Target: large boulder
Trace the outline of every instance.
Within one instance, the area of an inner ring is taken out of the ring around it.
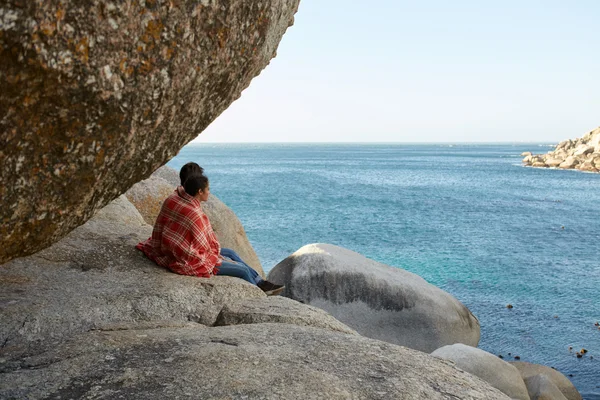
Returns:
[[[156,172],[148,178],[137,183],[130,188],[125,194],[127,198],[135,207],[140,213],[146,223],[153,226],[160,211],[163,203],[166,198],[174,192],[176,185],[173,185],[157,175]],[[161,167],[158,171],[166,167]]]
[[[586,144],[581,144],[574,150],[573,155],[573,156],[578,157],[576,156],[581,156],[595,152],[594,151],[594,146],[590,146]]]
[[[564,159],[558,158],[550,158],[550,157],[545,160],[545,164],[549,167],[557,167],[561,164],[563,163]]]
[[[480,336],[480,327],[477,318],[461,303],[451,295],[430,284],[415,274],[379,263],[349,250],[329,244],[312,244],[303,247],[275,266],[268,275],[268,280],[287,285],[283,295],[323,309],[364,336],[386,341],[426,352],[430,352],[442,346],[459,342],[477,346]]]
[[[91,217],[93,213],[173,157],[184,145],[197,136],[224,110],[231,104],[276,54],[276,48],[286,29],[292,24],[300,0],[264,0],[259,2],[242,0],[170,0],[127,1],[32,0],[3,2],[0,8],[0,194],[3,206],[0,211],[0,264],[15,257],[31,254],[55,242]]]
[[[203,210],[208,217],[222,247],[230,248],[236,251],[244,261],[254,269],[264,278],[265,275],[258,257],[249,241],[242,225],[235,213],[215,196],[210,193],[208,201],[202,204]],[[178,172],[167,166],[163,166],[156,171],[147,179],[137,183],[126,192],[126,196],[140,212],[146,222],[152,226],[155,222],[163,202],[175,189],[179,182]]]
[[[566,398],[552,381],[545,375],[535,375],[524,379],[524,380],[531,400],[567,400]]]
[[[555,369],[542,365],[519,361],[509,362],[518,369],[524,381],[528,378],[540,375],[546,376],[562,393],[568,400],[581,400],[582,397],[578,391],[567,377]]]
[[[4,362],[0,364],[0,398],[55,399],[120,399],[142,400],[187,398],[208,399],[419,399],[510,400],[507,396],[476,377],[460,370],[446,362],[419,352],[359,336],[333,332],[317,328],[280,324],[239,325],[212,328],[190,323],[184,327],[146,329],[108,330],[83,334],[40,354],[21,359],[13,359],[10,354],[4,354]]]
[[[477,348],[458,343],[442,347],[434,351],[431,355],[441,358],[453,361],[460,368],[482,379],[501,391],[513,399],[526,400],[530,400],[527,389],[519,371],[517,368],[494,355]]]
[[[589,161],[583,161],[575,167],[581,171],[590,172],[598,172],[598,170],[595,166],[593,162]]]
[[[233,303],[224,305],[214,324],[216,326],[263,323],[271,322],[292,324],[303,326],[310,326],[357,335],[355,331],[334,318],[323,310],[303,304],[291,299],[279,296],[263,298],[246,299]]]
[[[192,321],[207,325],[214,323],[223,305],[246,299],[266,297],[260,289],[238,278],[219,276],[210,279],[178,275],[156,265],[133,246],[150,235],[151,229],[125,197],[121,196],[99,212],[86,223],[49,248],[30,256],[10,261],[0,268],[0,341],[5,349],[16,348],[26,351],[39,346],[48,346],[72,334],[115,324],[123,324],[146,321],[161,325]]]
[[[570,156],[566,158],[564,162],[559,165],[559,168],[567,169],[571,169],[575,167],[576,165],[580,163],[580,162],[577,158],[573,156]]]

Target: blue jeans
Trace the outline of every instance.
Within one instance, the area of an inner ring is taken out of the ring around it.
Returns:
[[[222,248],[220,253],[224,258],[217,274],[218,275],[231,276],[243,279],[255,285],[261,282],[262,280],[258,273],[244,262],[234,250],[226,248]]]

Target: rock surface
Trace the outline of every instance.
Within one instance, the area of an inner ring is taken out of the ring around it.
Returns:
[[[443,347],[434,351],[431,355],[456,362],[456,366],[482,379],[501,391],[513,399],[529,400],[528,390],[517,368],[494,355],[477,348],[471,347],[460,343]]]
[[[275,55],[277,46],[287,28],[292,24],[299,0],[269,0],[250,2],[245,0],[177,1],[158,0],[117,2],[105,0],[91,2],[71,0],[4,1],[0,9],[0,146],[0,194],[3,204],[0,214],[0,263],[35,252],[50,245],[87,220],[98,210],[173,157],[181,147],[197,136],[234,101]]]
[[[265,298],[247,299],[224,305],[214,325],[219,326],[245,324],[266,323],[271,322],[292,324],[302,326],[311,326],[350,334],[357,335],[355,331],[334,318],[323,310],[300,303],[291,299],[279,296],[274,296]]]
[[[208,279],[178,275],[156,265],[133,247],[137,242],[148,237],[151,229],[124,195],[99,212],[89,221],[49,248],[30,256],[17,259],[4,264],[0,270],[0,339],[4,349],[18,348],[26,352],[39,346],[48,346],[72,334],[111,325],[148,321],[159,325],[193,321],[207,325],[212,325],[224,304],[246,299],[266,297],[262,291],[240,279],[229,277],[215,277]]]
[[[43,399],[47,398],[108,399],[126,398],[147,400],[184,398],[237,399],[455,399],[508,400],[509,398],[479,379],[456,368],[446,362],[416,351],[358,336],[332,332],[316,328],[277,324],[242,325],[212,328],[189,324],[185,327],[138,330],[103,331],[83,334],[40,354],[23,359],[12,360],[9,354],[0,366],[1,379],[0,398]]]
[[[568,400],[581,400],[582,396],[567,377],[558,371],[549,367],[542,365],[518,361],[520,362],[509,362],[518,369],[521,375],[524,380],[531,377],[539,375],[544,375],[550,379]]]
[[[363,335],[423,351],[430,352],[442,346],[459,342],[477,346],[480,336],[479,322],[465,306],[449,294],[430,284],[415,274],[370,260],[359,254],[337,246],[326,244],[312,244],[303,247],[275,266],[268,275],[269,280],[286,286],[284,296],[321,308]]]
[[[242,224],[233,211],[211,193],[208,200],[202,204],[203,210],[208,217],[222,247],[230,248],[236,251],[240,257],[263,277],[265,276],[262,266],[258,257],[248,239]],[[151,177],[136,184],[126,192],[126,196],[135,206],[148,224],[153,225],[159,212],[164,199],[172,193],[179,184],[178,172],[167,166],[163,166],[153,173]]]
[[[536,167],[549,167],[565,169],[576,169],[589,172],[598,172],[600,169],[600,127],[575,140],[566,140],[558,144],[555,149],[548,152],[547,154],[533,155],[529,152],[525,152],[521,154],[524,158],[522,162],[526,165]]]
[[[531,400],[567,400],[566,398],[551,380],[545,375],[535,375],[524,379]]]

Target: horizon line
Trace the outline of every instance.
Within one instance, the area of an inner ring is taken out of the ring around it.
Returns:
[[[481,145],[532,145],[553,146],[559,143],[519,141],[510,141],[482,142],[474,141],[470,142],[466,141],[461,142],[461,141],[420,142],[402,141],[375,141],[371,142],[359,141],[333,141],[329,142],[323,141],[314,142],[306,141],[277,141],[233,142],[216,142],[210,141],[208,142],[198,141],[194,139],[185,145],[196,144],[395,144],[418,145],[472,145],[474,144]]]

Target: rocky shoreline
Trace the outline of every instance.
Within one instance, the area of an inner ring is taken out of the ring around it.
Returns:
[[[480,332],[479,321],[457,299],[408,272],[377,263],[347,249],[325,244],[305,245],[270,271],[269,279],[280,279],[287,284],[287,297],[268,298],[254,286],[233,277],[200,278],[175,275],[146,259],[133,245],[151,233],[152,205],[161,198],[173,171],[163,168],[97,213],[93,218],[51,247],[35,254],[8,262],[0,267],[0,398],[13,399],[73,398],[90,399],[236,398],[259,399],[376,399],[399,398],[466,399],[581,400],[581,396],[565,376],[547,367],[527,363],[513,364],[477,348]],[[223,236],[239,250],[253,251],[243,231],[231,238],[231,230],[222,229]],[[223,225],[237,225],[238,220],[230,209],[215,213]],[[127,198],[137,198],[137,209]]]
[[[600,172],[600,127],[589,132],[582,137],[572,140],[571,139],[560,142],[554,149],[544,154],[539,154],[535,155],[530,152],[525,152],[520,155],[524,156],[523,162],[526,166],[546,168],[574,169],[587,172]]]
[[[156,170],[199,134],[232,103],[273,58],[283,34],[293,23],[299,0],[249,2],[240,0],[188,1],[91,2],[63,1],[9,2],[0,7],[0,71],[4,85],[0,97],[2,144],[0,151],[0,300],[0,399],[8,399],[352,399],[397,399],[578,400],[582,398],[567,378],[542,366],[514,365],[476,348],[481,333],[478,319],[457,299],[413,274],[375,262],[351,251],[327,244],[306,245],[285,259],[270,274],[287,285],[286,297],[268,298],[259,288],[237,278],[221,276],[208,279],[177,275],[154,264],[133,246],[149,236],[161,202],[177,183],[177,173],[167,169]],[[223,245],[234,249],[263,276],[262,266],[235,214],[213,195],[204,208]],[[577,142],[559,145],[552,158],[583,170],[600,169],[598,132]],[[549,157],[531,156],[532,166],[548,166]]]

